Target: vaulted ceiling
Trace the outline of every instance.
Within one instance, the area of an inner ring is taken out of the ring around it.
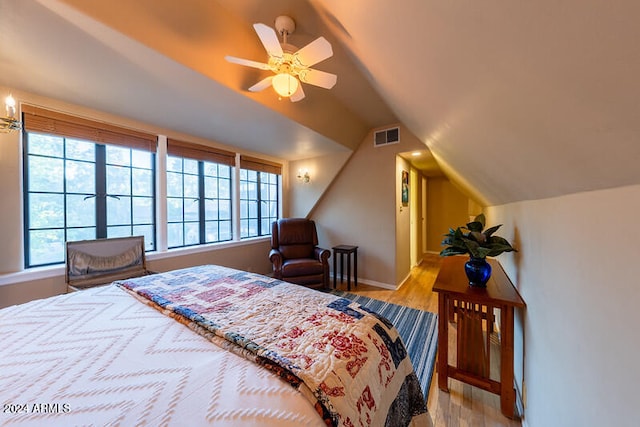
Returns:
[[[381,0],[57,0],[22,1],[0,0],[0,84],[256,151],[292,160],[355,149],[369,130],[402,121],[429,148],[446,174],[484,204],[499,204],[640,183],[640,96],[640,55],[637,45],[640,34],[635,21],[640,14],[640,3],[630,0],[614,2],[591,0],[525,2],[410,0],[392,2]],[[256,21],[271,25],[281,13],[294,17],[298,28],[289,41],[300,48],[322,34],[333,44],[334,56],[313,68],[338,74],[338,84],[331,90],[305,86],[306,100],[296,103],[278,99],[271,89],[252,94],[246,89],[269,73],[225,62],[225,54],[262,61],[267,57],[251,25]]]

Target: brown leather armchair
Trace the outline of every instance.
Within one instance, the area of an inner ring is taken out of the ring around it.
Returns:
[[[272,223],[271,243],[272,247],[269,257],[273,265],[274,277],[289,282],[314,288],[329,288],[329,263],[330,251],[319,247],[315,222],[304,218],[285,218]]]

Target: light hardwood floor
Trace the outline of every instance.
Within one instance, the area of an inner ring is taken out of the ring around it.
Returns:
[[[500,411],[500,403],[499,396],[452,379],[449,380],[449,393],[439,390],[434,369],[427,405],[434,427],[446,427],[467,426],[471,427],[496,426],[521,426],[520,421],[507,419]],[[436,313],[438,309],[437,294],[431,291],[434,282],[440,268],[441,258],[434,254],[426,254],[419,266],[412,269],[409,279],[397,290],[391,291],[359,283],[357,290],[352,285],[351,292],[369,297]],[[455,329],[449,333],[450,343],[455,342]],[[346,283],[339,284],[337,288],[346,291]],[[449,345],[450,352],[455,351],[455,345]],[[491,359],[497,360],[498,356]]]

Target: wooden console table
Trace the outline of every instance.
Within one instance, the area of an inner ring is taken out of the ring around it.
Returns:
[[[432,290],[438,293],[438,354],[437,359],[438,385],[441,390],[448,392],[448,378],[456,379],[496,394],[500,395],[502,413],[509,418],[515,418],[514,361],[514,307],[524,308],[525,304],[497,261],[488,259],[492,267],[492,274],[486,288],[470,287],[464,269],[464,264],[469,258],[462,256],[454,256],[445,258]],[[500,382],[492,379],[490,373],[490,336],[493,329],[496,308],[500,311],[501,340],[500,345]],[[457,357],[456,366],[449,365],[448,338],[449,322],[457,322]]]

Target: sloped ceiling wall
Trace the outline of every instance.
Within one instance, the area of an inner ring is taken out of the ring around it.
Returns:
[[[400,121],[430,149],[446,174],[476,200],[493,205],[640,183],[640,144],[636,141],[640,131],[640,56],[636,47],[640,34],[635,21],[640,14],[640,3],[632,0],[609,2],[605,0],[512,2],[409,0],[390,2],[383,0],[214,0],[135,0],[39,0],[32,2],[0,1],[0,19],[3,41],[0,53],[0,84],[112,113],[291,160],[352,151],[369,129]],[[330,91],[310,87],[306,101],[296,104],[278,101],[272,93],[249,94],[245,89],[261,77],[256,71],[229,64],[222,59],[227,53],[260,61],[260,45],[250,26],[254,22],[270,23],[278,14],[291,14],[299,25],[296,43],[302,46],[322,34],[333,43],[335,55],[317,68],[339,74],[338,86]]]
[[[477,193],[486,204],[498,204],[639,183],[640,136],[640,56],[638,52],[640,3],[630,0],[611,2],[594,0],[580,1],[491,2],[422,0],[393,2],[361,0],[317,0],[318,9],[346,45],[364,64],[376,87],[398,116],[430,149],[450,176]]]

